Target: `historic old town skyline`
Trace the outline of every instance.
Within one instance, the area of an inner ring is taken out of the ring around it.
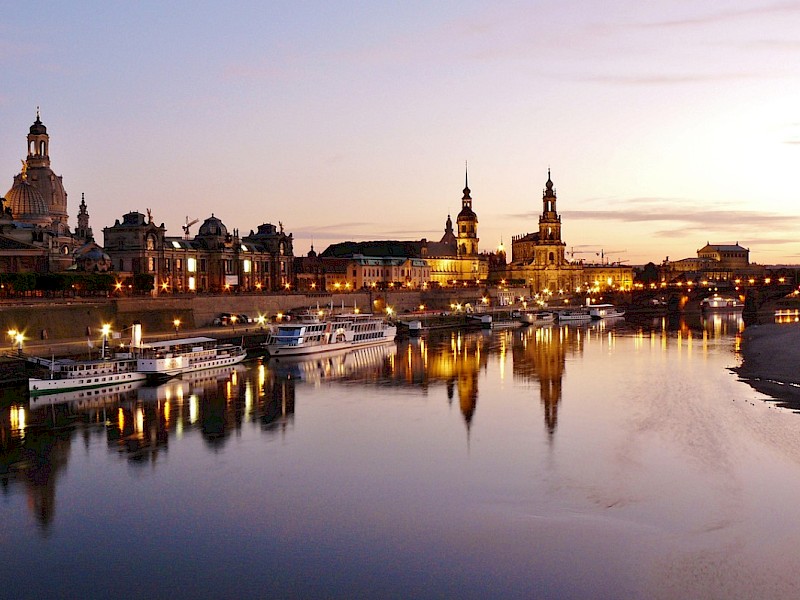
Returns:
[[[481,250],[492,250],[501,239],[535,230],[545,170],[552,166],[564,222],[563,238],[578,251],[627,250],[615,256],[633,264],[692,256],[707,241],[749,246],[753,261],[769,264],[799,262],[793,178],[799,135],[791,101],[799,81],[788,69],[798,48],[793,40],[800,8],[793,4],[722,3],[710,8],[672,1],[648,8],[624,1],[601,5],[584,2],[546,6],[503,4],[489,8],[479,3],[341,9],[315,5],[285,7],[238,4],[223,11],[207,3],[180,9],[158,5],[45,7],[7,15],[0,52],[8,83],[1,99],[0,161],[8,189],[24,149],[24,135],[38,105],[54,139],[51,155],[70,195],[70,225],[74,227],[80,195],[84,193],[97,232],[128,211],[150,209],[171,235],[180,235],[184,220],[219,215],[228,227],[246,231],[261,222],[283,222],[294,237],[296,255],[346,239],[439,239],[446,215],[458,213],[464,159],[470,162],[470,184],[480,223]]]

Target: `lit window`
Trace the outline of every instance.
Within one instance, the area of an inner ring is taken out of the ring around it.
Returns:
[[[187,270],[192,273],[196,272],[196,259],[194,258],[188,258],[187,261]]]

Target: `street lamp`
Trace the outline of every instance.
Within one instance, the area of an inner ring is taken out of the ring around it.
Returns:
[[[237,319],[237,316],[232,314],[230,319],[232,324],[233,330],[234,332]]]
[[[18,330],[16,329],[10,329],[6,332],[11,341],[11,348],[13,351],[13,348]]]
[[[17,332],[15,338],[16,342],[18,345],[18,355],[21,357],[23,353],[22,347],[23,345],[24,336],[21,332]]]
[[[175,332],[176,338],[177,338],[181,321],[177,318],[173,320],[173,324]]]

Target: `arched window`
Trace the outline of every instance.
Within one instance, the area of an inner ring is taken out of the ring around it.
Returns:
[[[149,250],[154,250],[155,248],[155,237],[151,235],[148,235],[146,239],[146,249]]]
[[[39,153],[42,157],[46,155],[46,142],[44,141],[40,141],[39,146]]]
[[[554,254],[555,253],[551,252],[549,254],[549,262],[552,263],[554,262]]]

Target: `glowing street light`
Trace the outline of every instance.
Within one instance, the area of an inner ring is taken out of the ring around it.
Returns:
[[[235,327],[237,319],[237,315],[231,315],[230,320],[232,324],[233,331],[235,331]]]
[[[179,328],[181,324],[181,320],[177,318],[176,317],[173,321],[173,326],[175,331],[176,339],[178,336]]]
[[[18,346],[18,352],[19,356],[22,356],[23,352],[23,346],[24,336],[21,332],[17,332],[15,335],[15,340]]]
[[[12,351],[15,342],[18,331],[17,329],[10,329],[6,332],[11,341]]]

